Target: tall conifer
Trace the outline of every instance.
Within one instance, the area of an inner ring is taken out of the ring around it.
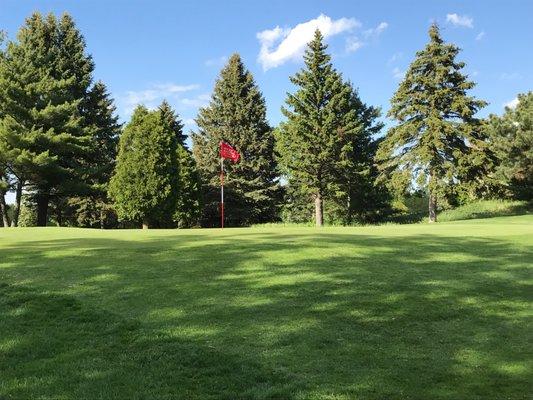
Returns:
[[[82,177],[84,173],[82,159],[90,154],[90,133],[85,124],[82,114],[83,101],[91,81],[94,66],[91,57],[85,54],[85,44],[71,17],[66,14],[59,19],[51,14],[44,18],[38,13],[34,13],[20,30],[16,41],[8,44],[0,68],[0,93],[3,99],[0,105],[0,146],[8,159],[6,163],[17,180],[17,187],[22,194],[22,186],[28,182],[36,196],[39,226],[47,223],[48,206],[51,196],[63,196],[86,189]],[[21,204],[19,196],[16,203]]]
[[[460,48],[452,44],[446,44],[441,37],[438,27],[434,23],[429,30],[430,41],[424,49],[418,52],[392,99],[388,116],[399,123],[390,129],[381,144],[377,155],[380,165],[383,180],[387,180],[393,189],[404,190],[415,181],[417,186],[427,189],[429,200],[429,222],[436,222],[437,200],[448,196],[456,185],[467,185],[481,175],[488,156],[486,139],[483,134],[480,122],[474,114],[487,104],[468,95],[467,91],[475,86],[461,71],[465,64],[455,60]]]
[[[219,221],[218,214],[220,175],[219,143],[224,140],[237,149],[242,156],[237,164],[226,163],[225,197],[227,204],[226,216],[230,225],[243,225],[274,220],[277,216],[279,189],[273,151],[274,141],[272,130],[266,119],[266,108],[265,101],[251,74],[244,66],[239,55],[233,54],[222,70],[214,88],[210,104],[200,110],[197,120],[198,131],[193,134],[193,152],[203,183],[203,201],[204,207],[202,223],[207,226],[218,226]]]
[[[286,101],[287,107],[281,110],[288,119],[277,131],[277,150],[280,155],[280,164],[284,173],[290,177],[291,183],[298,186],[300,191],[309,195],[314,199],[316,226],[323,225],[323,203],[326,196],[337,188],[331,185],[337,182],[338,173],[352,150],[352,139],[358,133],[359,125],[355,109],[350,109],[350,104],[352,89],[342,81],[342,77],[332,66],[322,34],[317,30],[304,55],[305,67],[289,79],[298,88],[294,94],[288,94]]]
[[[116,109],[104,83],[98,80],[91,88],[84,99],[83,112],[85,124],[90,131],[91,139],[91,156],[80,161],[84,167],[84,179],[90,187],[84,195],[71,197],[68,202],[74,209],[75,224],[83,226],[104,228],[109,225],[113,217],[110,201],[107,196],[108,186],[115,164],[121,127],[116,114]]]

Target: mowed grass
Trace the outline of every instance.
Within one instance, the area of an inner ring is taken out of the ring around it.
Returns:
[[[531,399],[533,375],[533,215],[445,223],[351,228],[260,228],[215,230],[109,231],[58,228],[0,229],[0,399],[470,399]]]

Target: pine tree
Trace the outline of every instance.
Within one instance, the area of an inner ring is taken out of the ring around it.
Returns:
[[[131,120],[125,128],[120,138],[117,165],[109,186],[109,195],[114,201],[119,218],[125,220],[142,222],[143,228],[166,226],[171,222],[172,216],[175,211],[178,194],[178,179],[179,175],[177,157],[178,142],[175,131],[169,128],[168,121],[162,114],[160,110],[148,111],[144,106],[138,106],[134,112]]]
[[[220,141],[225,141],[233,146],[242,156],[240,161],[235,164],[226,162],[225,197],[227,205],[226,216],[230,225],[247,225],[253,223],[272,221],[277,217],[279,190],[273,151],[274,141],[272,130],[267,122],[265,101],[253,79],[252,75],[244,66],[239,55],[235,54],[230,57],[227,65],[223,68],[215,85],[210,104],[200,110],[197,120],[198,130],[193,136],[193,152],[203,183],[203,209],[202,224],[208,226],[218,226],[219,182],[220,169],[219,146]]]
[[[430,41],[423,50],[418,52],[391,101],[391,108],[387,116],[398,121],[398,125],[390,129],[380,145],[377,156],[382,174],[381,179],[389,181],[389,185],[397,191],[406,190],[414,180],[417,186],[427,189],[429,199],[429,222],[436,222],[437,199],[446,197],[458,185],[474,185],[477,178],[484,176],[483,166],[489,156],[486,139],[483,134],[480,121],[474,116],[486,103],[467,95],[467,91],[475,86],[461,71],[465,64],[454,60],[460,50],[455,45],[443,43],[438,27],[434,23],[429,30]]]
[[[118,118],[116,114],[116,108],[103,82],[97,81],[86,95],[83,106],[84,121],[91,134],[91,156],[80,161],[84,166],[86,174],[83,179],[91,186],[84,196],[76,196],[69,199],[68,204],[76,209],[73,216],[75,225],[104,228],[114,221],[111,203],[107,196],[108,186],[115,164],[117,149],[121,126],[118,122]]]
[[[345,112],[348,117],[353,119],[352,125],[357,127],[355,134],[345,137],[350,140],[345,144],[348,150],[344,152],[344,158],[337,169],[336,184],[332,185],[336,188],[333,193],[330,215],[329,219],[338,221],[344,224],[351,224],[355,222],[375,222],[386,214],[390,208],[388,192],[384,186],[376,183],[378,172],[377,167],[374,161],[379,140],[375,138],[383,127],[383,123],[378,121],[381,110],[363,103],[357,91],[351,84],[347,83],[351,93],[347,108]]]
[[[285,175],[289,176],[292,183],[298,186],[301,193],[313,197],[315,205],[315,221],[317,226],[323,226],[323,202],[325,197],[337,188],[332,183],[337,183],[338,169],[344,167],[352,149],[350,145],[359,128],[355,109],[350,109],[351,87],[344,83],[340,74],[334,69],[326,52],[327,47],[323,42],[323,35],[317,30],[304,55],[305,68],[291,77],[291,82],[298,88],[295,94],[288,94],[286,101],[287,107],[281,110],[288,119],[277,131],[277,150],[280,155],[279,161]]]
[[[38,13],[34,13],[20,30],[17,42],[8,43],[0,69],[0,91],[3,97],[0,107],[0,146],[5,153],[11,173],[17,178],[17,189],[28,182],[36,198],[38,214],[38,225],[46,225],[49,200],[51,196],[63,196],[86,189],[83,179],[83,165],[80,161],[90,154],[90,132],[85,126],[82,114],[82,103],[91,81],[94,67],[91,57],[85,54],[85,44],[71,17],[65,14],[58,20],[51,14],[44,18]]]
[[[8,215],[8,207],[6,203],[5,196],[10,186],[8,175],[4,171],[0,170],[0,214],[2,219],[2,223],[4,227],[9,227],[10,223]]]
[[[498,160],[496,167],[496,178],[499,184],[503,189],[506,196],[518,199],[533,200],[533,91],[525,94],[518,94],[518,103],[515,109],[506,108],[504,115],[500,117],[493,115],[489,117],[487,128],[491,143]]]

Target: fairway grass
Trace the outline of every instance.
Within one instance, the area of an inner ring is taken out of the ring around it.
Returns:
[[[393,225],[352,228],[259,228],[214,230],[123,230],[105,231],[68,228],[0,229],[0,400],[9,399],[337,399],[530,399],[533,387],[533,215],[432,224]]]

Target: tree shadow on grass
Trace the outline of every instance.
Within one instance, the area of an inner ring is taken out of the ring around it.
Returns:
[[[532,376],[531,329],[531,252],[524,248],[492,239],[427,236],[387,237],[341,234],[277,235],[262,233],[226,235],[215,239],[195,234],[133,242],[110,239],[74,239],[39,242],[4,249],[0,270],[6,281],[29,286],[2,286],[1,320],[7,322],[0,334],[0,366],[4,376],[0,395],[16,398],[174,398],[387,399],[402,398],[425,399],[517,399],[529,397]]]
[[[212,347],[197,340],[187,340],[166,335],[148,335],[137,319],[125,319],[106,311],[90,308],[69,296],[45,295],[24,288],[1,284],[0,288],[2,331],[2,374],[1,393],[8,398],[26,399],[30,398],[113,399],[141,399],[148,398],[167,399],[186,398],[190,399],[231,398],[276,398],[280,391],[285,393],[295,386],[282,371],[267,370],[251,359],[245,359],[236,354]]]

